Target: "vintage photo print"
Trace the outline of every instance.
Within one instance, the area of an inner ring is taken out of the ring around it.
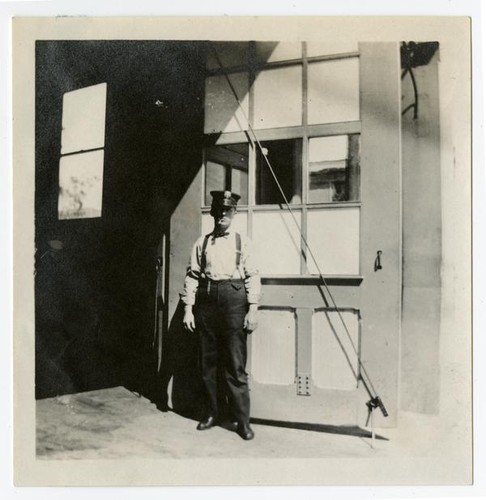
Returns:
[[[472,483],[471,170],[471,22],[467,17],[161,18],[17,18],[13,20],[14,188],[14,317],[15,483],[20,486],[120,485],[468,485]]]

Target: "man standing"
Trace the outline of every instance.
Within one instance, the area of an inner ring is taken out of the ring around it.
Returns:
[[[248,377],[246,370],[247,352],[247,335],[257,327],[257,313],[261,290],[260,278],[251,252],[249,239],[230,229],[240,196],[229,191],[211,191],[212,198],[211,213],[214,220],[214,230],[210,234],[200,237],[194,245],[184,284],[182,299],[185,304],[184,325],[190,332],[198,331],[200,336],[202,376],[207,395],[207,411],[204,419],[199,422],[197,430],[205,430],[211,428],[218,422],[221,410],[218,406],[218,370],[222,370],[230,407],[237,425],[236,431],[245,440],[253,439],[254,433],[249,424],[250,408]],[[192,310],[195,303],[195,316]]]

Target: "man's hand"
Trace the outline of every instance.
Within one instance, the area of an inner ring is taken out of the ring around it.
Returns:
[[[257,304],[250,304],[249,310],[245,317],[244,322],[244,329],[245,329],[247,333],[251,333],[257,328],[258,322],[257,316],[258,308]]]
[[[185,308],[183,322],[184,327],[191,332],[195,332],[195,322],[194,315],[192,310],[192,306],[186,305]]]

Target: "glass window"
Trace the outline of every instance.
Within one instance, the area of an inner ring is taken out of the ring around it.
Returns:
[[[63,99],[61,147],[61,155],[74,152],[90,150],[104,147],[105,139],[105,126],[107,83],[92,86],[65,93]]]
[[[210,147],[205,150],[205,205],[210,206],[212,199],[210,192],[213,190],[229,190],[235,192],[241,196],[240,205],[248,205],[248,155],[249,149],[248,144],[229,144]]]
[[[246,130],[248,127],[247,119],[249,110],[248,105],[248,73],[237,73],[226,76],[222,75],[206,78],[205,119],[204,133],[231,132]],[[228,77],[234,89],[243,108],[244,113],[241,110],[237,100],[228,82]]]
[[[340,207],[339,209],[331,208],[309,209],[307,213],[308,243],[316,260],[321,272],[325,275],[359,275],[360,207]],[[307,266],[310,274],[318,274],[318,270],[310,254],[307,258]]]
[[[102,213],[103,164],[104,156],[104,150],[95,151],[61,157],[59,173],[59,188],[58,215],[59,219],[68,219],[91,218],[100,217]]]
[[[309,124],[328,123],[333,123],[359,120],[359,61],[357,57],[348,59],[309,63],[308,72],[308,118]]]
[[[226,172],[227,170],[225,166],[211,161],[206,159],[205,180],[205,205],[211,205],[211,197],[210,192],[213,190],[225,190],[227,182],[226,181]]]
[[[289,203],[298,204],[302,202],[301,191],[302,153],[302,140],[298,139],[292,139],[293,140],[267,141],[261,143],[276,177]],[[258,147],[256,155],[256,204],[260,205],[265,204],[285,204],[284,200],[275,180],[272,175],[264,156]]]
[[[301,245],[299,228],[301,228],[301,214],[299,210],[294,210],[294,217],[287,211],[277,210],[253,211],[252,228],[253,251],[260,271],[263,275],[301,275],[301,264],[300,251]],[[297,224],[293,221],[295,216]]]
[[[261,129],[302,125],[302,65],[262,71],[257,74],[254,86],[254,128]]]
[[[105,135],[107,84],[103,83],[64,93],[63,100],[61,142],[61,156],[59,166],[59,182],[58,219],[73,219],[101,217],[102,209],[103,174]]]
[[[359,165],[359,135],[347,135],[313,138],[309,139],[309,150],[307,196],[308,203],[325,203],[347,201],[359,201],[360,170]]]
[[[308,241],[323,273],[331,275],[357,275],[359,271],[359,239],[360,207],[346,202],[360,202],[360,134],[339,132],[345,122],[360,122],[359,57],[349,52],[359,52],[355,42],[332,42],[326,43],[307,43],[307,56],[312,59],[306,63],[303,58],[303,43],[254,42],[255,53],[249,54],[250,44],[216,43],[224,67],[244,65],[253,54],[255,64],[237,68],[229,77],[244,108],[242,113],[224,74],[209,74],[206,80],[205,133],[222,135],[215,145],[205,150],[204,205],[211,205],[211,190],[230,190],[241,195],[240,205],[252,205],[239,220],[251,234],[261,271],[266,276],[316,274],[317,269],[302,241],[291,215],[284,209],[285,199],[290,203],[299,225],[305,226]],[[251,142],[242,144],[245,135],[225,133],[248,131],[248,119],[261,138],[261,148],[250,151]],[[209,230],[214,222],[206,212],[203,217],[203,227]],[[315,56],[346,54],[346,57],[320,59]],[[208,68],[216,67],[210,50]],[[356,123],[346,125],[346,130],[359,130]],[[311,137],[322,133],[329,134],[324,137]],[[318,128],[326,128],[326,132],[316,132]],[[327,245],[330,237],[334,245]],[[224,146],[220,142],[232,142]],[[327,127],[313,127],[323,124]]]

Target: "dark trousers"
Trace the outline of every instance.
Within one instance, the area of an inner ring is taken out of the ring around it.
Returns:
[[[200,337],[202,379],[207,393],[208,401],[207,413],[216,416],[222,416],[221,399],[218,395],[222,393],[226,393],[232,418],[239,422],[248,423],[249,419],[250,405],[248,383],[248,375],[246,371],[247,353],[247,334],[244,330],[244,319],[249,307],[243,280],[225,280],[223,281],[201,281],[198,289],[196,303],[196,324]]]

